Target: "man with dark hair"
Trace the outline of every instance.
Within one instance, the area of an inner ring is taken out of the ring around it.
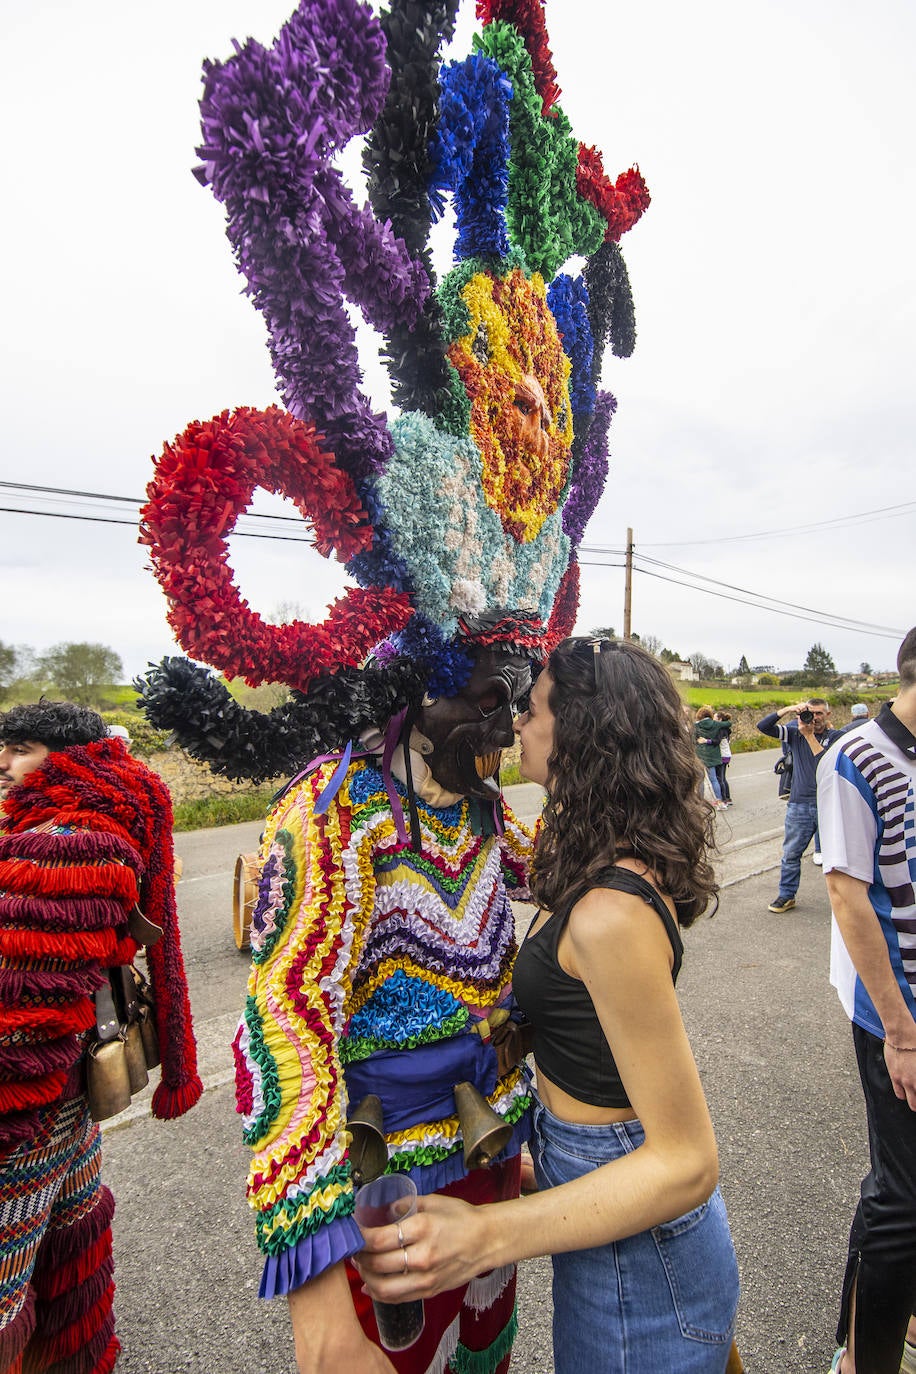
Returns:
[[[40,766],[51,750],[59,750],[74,745],[85,745],[106,736],[106,726],[98,713],[70,702],[51,702],[43,700],[36,704],[12,707],[3,717],[3,747],[0,751],[0,800],[11,785],[20,782],[31,772]]]
[[[901,688],[893,704],[884,706],[877,718],[845,733],[818,771],[817,792],[826,879],[834,917],[830,977],[853,1024],[853,1038],[866,1105],[871,1169],[861,1186],[861,1198],[852,1225],[837,1337],[849,1347],[837,1352],[833,1367],[845,1374],[895,1374],[899,1370],[916,1371],[916,1345],[904,1344],[908,1329],[916,1342],[916,1322],[909,1322],[916,1303],[916,950],[913,945],[916,912],[916,628],[907,634],[897,657]]]
[[[114,1334],[111,1226],[115,1200],[100,1179],[100,1136],[86,1097],[86,1053],[96,1033],[97,1007],[121,966],[129,965],[142,941],[147,943],[163,1072],[151,1105],[157,1117],[177,1117],[201,1096],[176,916],[172,878],[172,819],[169,793],[157,775],[129,755],[121,739],[109,738],[100,715],[68,702],[44,702],[13,708],[0,718],[0,1128],[0,1370],[67,1370],[77,1374],[110,1374],[120,1347]]]
[[[768,714],[756,724],[759,731],[780,741],[791,753],[793,763],[791,785],[786,811],[779,891],[767,909],[775,914],[785,912],[795,907],[801,872],[801,857],[818,829],[816,783],[816,768],[819,757],[840,734],[829,726],[830,708],[824,698],[811,698]],[[783,717],[795,716],[783,724]]]

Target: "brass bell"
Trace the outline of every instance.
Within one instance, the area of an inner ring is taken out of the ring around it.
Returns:
[[[140,1023],[136,1021],[128,1025],[125,1032],[126,1050],[126,1055],[131,1094],[137,1093],[148,1084],[149,1079]]]
[[[96,1043],[89,1047],[87,1055],[87,1094],[91,1118],[96,1122],[106,1120],[122,1111],[130,1105],[131,1093],[125,1042],[120,1035],[111,1041]]]
[[[455,1085],[454,1094],[464,1146],[464,1161],[467,1169],[487,1168],[491,1162],[503,1149],[512,1135],[512,1126],[504,1121],[493,1109],[476,1087],[466,1081]]]
[[[152,1069],[158,1066],[161,1061],[158,1038],[153,1010],[148,1006],[142,1006],[140,1011],[139,1024],[147,1069]]]
[[[348,1153],[353,1181],[358,1186],[369,1182],[384,1173],[388,1163],[388,1152],[384,1135],[382,1106],[380,1098],[372,1093],[362,1099],[348,1119],[346,1128],[352,1137]]]

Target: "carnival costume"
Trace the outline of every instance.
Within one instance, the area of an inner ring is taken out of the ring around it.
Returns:
[[[500,1081],[486,1031],[507,993],[515,942],[507,888],[523,896],[530,840],[500,805],[499,752],[512,742],[512,706],[528,685],[528,666],[572,631],[578,600],[577,548],[604,486],[613,396],[598,389],[605,345],[626,357],[634,345],[632,300],[618,241],[649,203],[638,168],[610,181],[597,151],[577,141],[560,106],[540,0],[478,0],[483,29],[471,57],[439,67],[439,49],[452,35],[458,0],[400,0],[379,19],[359,0],[303,0],[270,49],[250,39],[226,63],[206,63],[200,178],[226,206],[229,235],[249,293],[264,317],[285,411],[240,409],[188,427],[161,455],[140,526],[182,647],[229,677],[288,683],[292,698],[267,715],[241,708],[218,678],[184,659],[166,659],[138,684],[148,717],[216,770],[237,777],[298,776],[272,812],[263,842],[249,996],[237,1046],[239,1105],[255,1155],[248,1186],[266,1259],[262,1292],[289,1292],[358,1248],[346,1111],[367,1091],[382,1098],[388,1169],[409,1170],[421,1189],[458,1189],[479,1202],[517,1188],[518,1150],[527,1130],[527,1096],[517,1068]],[[225,540],[258,485],[290,497],[313,528],[317,551],[338,556],[357,583],[335,602],[324,624],[267,625],[238,594]],[[514,1276],[507,1270],[429,1304],[422,1343],[391,1358],[402,1371],[505,1369],[512,1340]],[[513,1129],[496,1166],[467,1173],[452,1089],[470,1080]],[[348,298],[383,335],[398,417],[388,425],[363,395]],[[457,220],[456,265],[437,289],[427,238],[450,196]],[[359,209],[332,159],[361,133],[371,205]],[[375,1329],[357,1280],[353,1296],[367,1332]],[[587,260],[580,278],[559,271],[573,254]]]
[[[118,738],[50,752],[42,765],[9,791],[2,807],[4,829],[0,837],[0,1219],[0,1370],[18,1370],[26,1346],[28,1369],[61,1368],[76,1374],[104,1374],[113,1367],[120,1344],[114,1336],[111,1225],[115,1199],[100,1180],[100,1137],[85,1100],[85,1048],[97,1022],[93,995],[107,981],[104,970],[131,962],[139,950],[127,923],[137,907],[163,934],[147,953],[162,1060],[162,1076],[151,1101],[153,1115],[174,1118],[193,1106],[201,1092],[175,909],[170,797],[162,781],[129,753]]]

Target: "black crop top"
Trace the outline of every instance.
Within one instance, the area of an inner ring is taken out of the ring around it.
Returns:
[[[550,1080],[578,1100],[599,1107],[625,1108],[631,1106],[591,999],[583,982],[564,972],[557,958],[558,944],[572,907],[581,894],[554,912],[534,935],[528,935],[520,948],[513,972],[513,991],[518,1004],[534,1027],[534,1053],[536,1062]],[[661,917],[674,952],[673,979],[676,983],[684,949],[678,928],[660,894],[649,882],[627,868],[613,867],[591,886],[617,890],[641,897]]]

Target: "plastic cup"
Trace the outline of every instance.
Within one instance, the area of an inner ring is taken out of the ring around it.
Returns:
[[[404,1174],[392,1174],[378,1177],[358,1190],[355,1202],[355,1220],[361,1229],[398,1223],[416,1211],[417,1190],[412,1180]],[[395,1351],[406,1349],[416,1342],[423,1330],[425,1321],[423,1300],[415,1300],[396,1304],[372,1301],[381,1344],[386,1350]]]

